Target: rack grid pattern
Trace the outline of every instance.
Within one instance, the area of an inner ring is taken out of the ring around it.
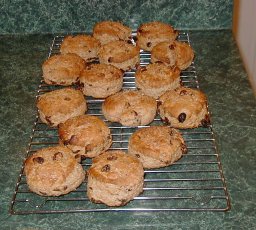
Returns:
[[[182,158],[171,166],[163,168],[145,171],[145,180],[143,193],[125,206],[116,208],[111,208],[101,204],[95,204],[89,201],[86,195],[86,181],[75,191],[63,196],[57,197],[41,197],[29,191],[23,170],[24,166],[22,166],[15,189],[10,208],[10,214],[28,214],[51,213],[86,212],[123,211],[226,211],[230,209],[230,201],[223,173],[212,125],[206,128],[202,127],[194,129],[181,130],[188,148],[188,153],[184,154]],[[111,130],[113,139],[112,150],[122,150],[127,151],[129,137],[135,131],[143,126],[133,128],[121,126],[120,124],[110,122],[105,119],[101,112],[102,99],[95,99],[91,97],[87,97],[88,109],[87,114],[95,115],[105,121]],[[58,144],[58,138],[57,129],[49,127],[41,122],[37,115],[33,128],[28,146],[27,157],[39,149]],[[196,70],[193,62],[190,67],[181,73],[181,78],[182,82],[186,87],[199,88]],[[136,89],[134,78],[135,69],[125,73],[123,87],[125,89]],[[50,48],[49,56],[59,53],[59,49],[64,36],[56,36],[53,40],[52,44]],[[49,86],[42,80],[38,90],[38,96],[46,92],[59,88],[61,86]],[[147,65],[150,61],[150,53],[141,51],[140,56],[140,66]],[[190,43],[188,32],[180,32],[178,40]],[[85,170],[89,168],[91,164],[91,159],[86,159],[81,162]],[[150,125],[164,125],[158,115]]]

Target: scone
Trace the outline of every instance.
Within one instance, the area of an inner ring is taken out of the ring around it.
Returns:
[[[135,76],[135,80],[136,86],[139,90],[145,94],[153,97],[156,99],[168,90],[174,89],[180,86],[180,72],[179,68],[175,67],[166,66],[165,64],[161,63],[155,63],[142,67],[141,67],[136,71]]]
[[[66,194],[76,189],[83,181],[85,177],[85,173],[82,166],[75,157],[71,150],[63,146],[56,146],[54,147],[50,147],[39,150],[28,158],[25,162],[25,165],[24,169],[28,186],[31,191],[39,195],[44,196],[58,196]]]
[[[71,149],[73,153],[83,156],[91,158],[96,156],[105,151],[110,147],[112,142],[112,138],[110,132],[110,130],[106,124],[96,116],[86,115],[83,115],[75,117],[69,119],[63,123],[60,124],[58,130],[60,141],[60,143]]]
[[[106,44],[101,47],[98,54],[100,63],[109,64],[110,64],[116,67],[125,71],[133,68],[137,65],[139,65],[140,57],[140,51],[138,47],[124,41],[114,41]]]
[[[90,200],[95,203],[103,203],[109,206],[122,206],[126,204],[135,197],[139,195],[143,191],[144,177],[144,172],[143,167],[141,163],[138,158],[120,151],[109,151],[100,155],[93,159],[92,165],[89,169],[88,172],[87,195]]]
[[[131,36],[132,30],[128,27],[119,22],[111,21],[103,21],[96,24],[93,29],[93,37],[100,41],[101,45],[103,45],[112,41],[117,41],[119,40],[126,41],[130,40]]]
[[[79,80],[84,95],[91,96],[97,98],[105,98],[121,90],[122,89],[123,79],[123,71],[111,65],[103,64],[91,64],[86,67],[81,73]]]
[[[137,33],[137,40],[136,44],[142,49],[147,51],[151,51],[154,46],[161,42],[170,42],[174,40],[175,40],[178,35],[178,31],[174,30],[172,26],[161,22],[155,21],[156,22],[151,22],[143,24],[138,28]]]
[[[43,76],[45,83],[52,85],[71,85],[77,82],[81,72],[84,69],[85,65],[85,61],[79,56],[75,54],[67,53],[68,54],[63,54],[55,55],[51,57],[44,62],[42,66],[43,74]]]
[[[180,68],[182,70],[184,70],[190,66],[194,58],[194,52],[192,48],[187,43],[178,41],[174,41],[172,42],[163,42],[158,44],[152,49],[151,56],[151,63],[160,62],[162,62],[170,66],[176,66]]]
[[[74,53],[78,55],[83,58],[86,62],[90,62],[96,60],[97,58],[97,54],[100,47],[100,42],[96,39],[93,37],[89,35],[78,35],[76,36],[69,36],[65,37],[62,43],[60,48],[60,52],[63,54],[68,53]]]
[[[207,99],[205,94],[199,90],[183,87],[168,91],[162,95],[159,99],[159,113],[163,121],[164,121],[172,127],[177,128],[183,129],[190,128],[195,128],[199,126],[208,126],[210,123],[207,106]]]
[[[181,158],[183,154],[187,152],[187,148],[185,144],[184,140],[182,136],[178,130],[165,126],[150,126],[152,127],[147,127],[139,129],[134,133],[132,135],[129,140],[128,153],[133,155],[137,157],[142,163],[144,168],[148,169],[157,168],[168,166],[172,164]]]
[[[39,114],[41,121],[49,125],[54,127],[72,117],[84,114],[87,110],[86,101],[82,92],[78,90],[71,88],[62,88],[64,89],[55,90],[44,94],[39,97],[37,101],[37,106]]]
[[[138,91],[131,91],[122,91],[110,96],[106,98],[102,105],[102,110],[103,114],[107,120],[114,122],[119,122],[124,126],[128,126],[133,127],[141,125],[146,125],[153,121],[155,116],[157,107],[157,103],[155,99],[149,96],[145,95]]]

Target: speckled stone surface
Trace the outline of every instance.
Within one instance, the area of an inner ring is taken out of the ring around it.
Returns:
[[[0,128],[1,151],[0,184],[1,188],[0,195],[0,219],[1,229],[144,229],[256,229],[255,205],[256,183],[255,184],[256,140],[256,101],[254,97],[246,75],[236,46],[229,30],[222,31],[191,31],[190,36],[196,55],[195,63],[201,88],[207,94],[212,115],[212,122],[217,135],[217,140],[224,172],[231,200],[232,208],[227,212],[159,212],[97,213],[59,214],[37,215],[9,215],[8,211],[11,199],[31,132],[32,126],[36,112],[35,105],[36,90],[41,76],[41,64],[47,56],[53,35],[30,35],[0,36],[0,70],[1,84],[0,117],[1,121]]]
[[[232,24],[232,14],[233,0],[217,0],[219,1],[203,0],[186,1],[182,0],[160,0],[152,2],[151,0],[144,1],[140,0],[135,1],[131,0],[115,0],[111,1],[105,0],[99,0],[81,1],[77,0],[69,1],[62,1],[40,0],[28,1],[24,0],[6,1],[1,0],[0,3],[0,34],[25,33],[45,33],[70,32],[91,31],[93,25],[97,22],[103,20],[119,20],[126,24],[132,28],[136,28],[142,22],[158,20],[173,24],[176,28],[191,29],[230,29]]]

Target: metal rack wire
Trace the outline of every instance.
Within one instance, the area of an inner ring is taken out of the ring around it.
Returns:
[[[226,211],[230,209],[230,201],[224,177],[212,125],[207,128],[200,127],[195,129],[181,130],[186,143],[188,147],[188,153],[183,155],[182,159],[168,167],[145,171],[145,181],[143,193],[125,206],[116,208],[110,208],[102,204],[94,204],[90,202],[86,196],[86,181],[75,191],[64,196],[56,197],[41,197],[29,191],[23,169],[24,165],[22,166],[15,189],[10,208],[10,214],[17,214],[56,213],[81,212],[127,211]],[[106,121],[101,112],[101,104],[103,100],[87,97],[88,109],[88,114],[97,116],[104,120],[110,128],[113,138],[113,143],[110,149],[120,149],[126,151],[129,137],[138,127],[134,128],[121,126],[119,124]],[[27,156],[42,148],[54,145],[58,143],[58,138],[57,129],[49,127],[41,122],[37,116],[33,126],[32,134],[30,140],[27,151]],[[199,88],[198,81],[194,62],[188,69],[182,72],[181,79],[185,86],[195,88]],[[123,88],[135,88],[134,77],[134,70],[125,73],[124,79]],[[64,36],[56,36],[54,39],[50,49],[49,56],[59,53],[59,49]],[[38,89],[38,95],[59,88],[59,86],[49,86],[42,81]],[[145,65],[149,63],[150,59],[150,53],[141,51],[140,55],[141,65]],[[186,42],[190,44],[189,35],[185,32],[180,32],[178,40]],[[87,159],[82,162],[85,171],[91,164],[91,159]],[[158,115],[150,125],[161,125],[162,123]]]

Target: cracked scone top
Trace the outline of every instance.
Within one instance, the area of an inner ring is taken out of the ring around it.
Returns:
[[[39,150],[28,158],[26,160],[24,169],[28,186],[31,191],[36,193],[42,196],[58,196],[66,194],[76,189],[83,181],[85,177],[85,173],[82,166],[78,161],[79,158],[76,158],[72,152],[67,148],[63,146],[53,146],[55,147],[50,147]]]
[[[177,128],[183,129],[190,128],[195,128],[199,126],[208,126],[210,123],[209,114],[208,116],[207,100],[206,95],[201,91],[197,89],[188,88],[184,87],[181,87],[174,90],[170,90],[165,93],[159,98],[158,106],[160,116],[162,119],[164,121],[172,127]]]
[[[88,171],[87,194],[90,200],[95,203],[103,203],[109,206],[123,206],[143,191],[144,177],[144,172],[143,167],[140,161],[135,157],[131,155],[121,151],[108,151],[94,158],[91,166]]]
[[[96,23],[93,29],[93,37],[100,41],[101,45],[107,44],[108,43],[112,41],[117,41],[119,40],[126,41],[130,40],[131,36],[132,30],[128,27],[119,22],[113,21],[101,21],[103,22]]]
[[[132,127],[142,125],[146,125],[153,121],[156,114],[157,104],[155,99],[140,92],[135,90],[125,90],[127,91],[122,91],[110,96],[106,98],[102,105],[102,112],[106,119],[113,122],[118,122],[125,126],[130,126]]]

